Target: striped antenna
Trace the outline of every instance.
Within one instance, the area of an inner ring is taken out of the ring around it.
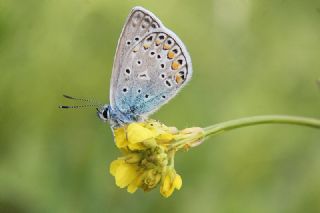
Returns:
[[[93,104],[79,105],[75,105],[71,106],[65,105],[60,105],[59,108],[62,109],[74,109],[90,107],[96,107],[98,106],[99,107],[104,105],[94,100],[87,99],[83,98],[78,98],[67,95],[64,94],[63,97],[65,97],[65,98],[74,100],[78,101],[82,101],[91,103]]]
[[[63,93],[63,97],[64,97],[68,99],[80,101],[88,102],[100,104],[100,103],[95,100],[88,99],[84,98],[80,98],[74,97],[64,94]]]
[[[80,105],[70,106],[64,105],[60,105],[59,108],[64,109],[75,109],[80,108],[93,107],[102,106],[100,105],[95,104],[91,104],[89,105]]]

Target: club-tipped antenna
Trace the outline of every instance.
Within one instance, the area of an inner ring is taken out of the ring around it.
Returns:
[[[80,101],[88,102],[97,104],[102,105],[102,104],[95,100],[88,99],[84,98],[79,98],[71,96],[64,94],[63,93],[63,97],[67,98],[68,99]]]
[[[75,105],[71,106],[65,105],[60,105],[59,108],[64,109],[73,109],[84,108],[91,107],[95,107],[99,106],[99,107],[103,105],[101,104],[90,104],[88,105]]]
[[[88,99],[84,98],[79,98],[63,94],[63,98],[64,97],[68,99],[79,101],[82,101],[90,103],[91,104],[79,105],[71,105],[73,106],[65,105],[60,105],[59,108],[64,109],[76,109],[80,108],[95,107],[100,107],[104,105],[105,104],[100,103],[95,100]]]

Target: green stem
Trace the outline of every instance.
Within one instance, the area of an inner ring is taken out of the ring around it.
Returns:
[[[204,128],[205,134],[205,136],[213,135],[216,134],[230,130],[248,126],[251,126],[261,124],[272,124],[270,123],[286,124],[297,125],[311,127],[316,128],[320,128],[320,120],[312,118],[301,117],[297,116],[277,115],[266,115],[262,116],[255,116],[237,119],[225,122],[220,123]]]
[[[187,143],[191,146],[190,142],[200,141],[209,136],[213,135],[227,131],[243,127],[256,125],[261,124],[285,124],[305,126],[315,128],[320,128],[320,120],[318,119],[302,117],[297,116],[277,115],[264,115],[262,116],[255,116],[242,118],[229,121],[223,122],[207,127],[202,130],[204,130],[203,134],[197,134],[191,137],[186,138],[175,142],[171,144],[170,148],[173,148],[177,150],[183,148]],[[197,143],[195,146],[199,145],[201,143]]]

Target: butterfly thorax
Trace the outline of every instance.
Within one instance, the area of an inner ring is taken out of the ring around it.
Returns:
[[[110,123],[111,127],[116,127],[121,126],[127,123],[136,122],[142,121],[143,120],[141,116],[131,114],[127,113],[123,113],[117,109],[113,109],[109,104],[105,105],[100,109],[99,108],[97,113],[99,118],[105,122],[107,121]]]

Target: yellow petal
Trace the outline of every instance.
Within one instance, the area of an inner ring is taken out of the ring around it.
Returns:
[[[173,184],[174,187],[179,190],[180,189],[182,185],[182,181],[181,176],[177,174],[174,179]]]
[[[171,196],[175,188],[176,189],[180,189],[182,185],[182,180],[180,175],[176,174],[175,170],[169,170],[164,178],[163,182],[160,188],[160,192],[163,196],[167,198],[167,197]]]
[[[157,135],[163,133],[168,132],[169,128],[163,124],[160,123],[155,121],[152,121],[148,123],[144,126],[147,128],[153,132],[153,133]]]
[[[154,134],[148,129],[136,123],[132,123],[128,126],[127,133],[129,143],[137,143],[142,142],[148,139],[150,139],[154,137]]]
[[[160,192],[163,196],[167,198],[168,197],[173,193],[174,188],[172,186],[171,179],[169,175],[166,175],[163,182],[162,186],[160,188]]]
[[[129,164],[123,163],[117,168],[115,176],[116,181],[116,185],[120,187],[121,188],[123,188],[127,186],[136,178],[138,174],[137,173],[137,167],[133,164]]]
[[[141,143],[132,143],[134,144],[130,143],[128,145],[129,149],[133,151],[138,150],[143,150],[147,148]]]
[[[120,159],[112,161],[111,165],[110,163],[110,167],[109,169],[110,173],[114,176],[116,175],[116,172],[119,167],[122,162],[123,164],[123,160],[118,160]]]
[[[161,195],[165,197],[166,198],[170,197],[172,194],[174,190],[174,188],[170,187],[172,188],[170,188],[167,190],[161,190],[160,188],[160,191]]]
[[[133,193],[138,189],[137,185],[133,184],[130,184],[127,189],[128,192],[132,194]]]
[[[123,148],[127,146],[128,144],[128,142],[126,136],[126,131],[124,127],[120,127],[122,128],[118,128],[114,130],[114,134],[116,145],[119,148]]]
[[[157,137],[162,131],[159,130],[159,129],[152,127],[150,128],[148,128],[152,133],[154,137]]]
[[[144,174],[139,174],[134,181],[131,182],[128,187],[127,190],[130,193],[134,193],[138,188],[139,187],[142,185],[142,182],[144,178]]]

